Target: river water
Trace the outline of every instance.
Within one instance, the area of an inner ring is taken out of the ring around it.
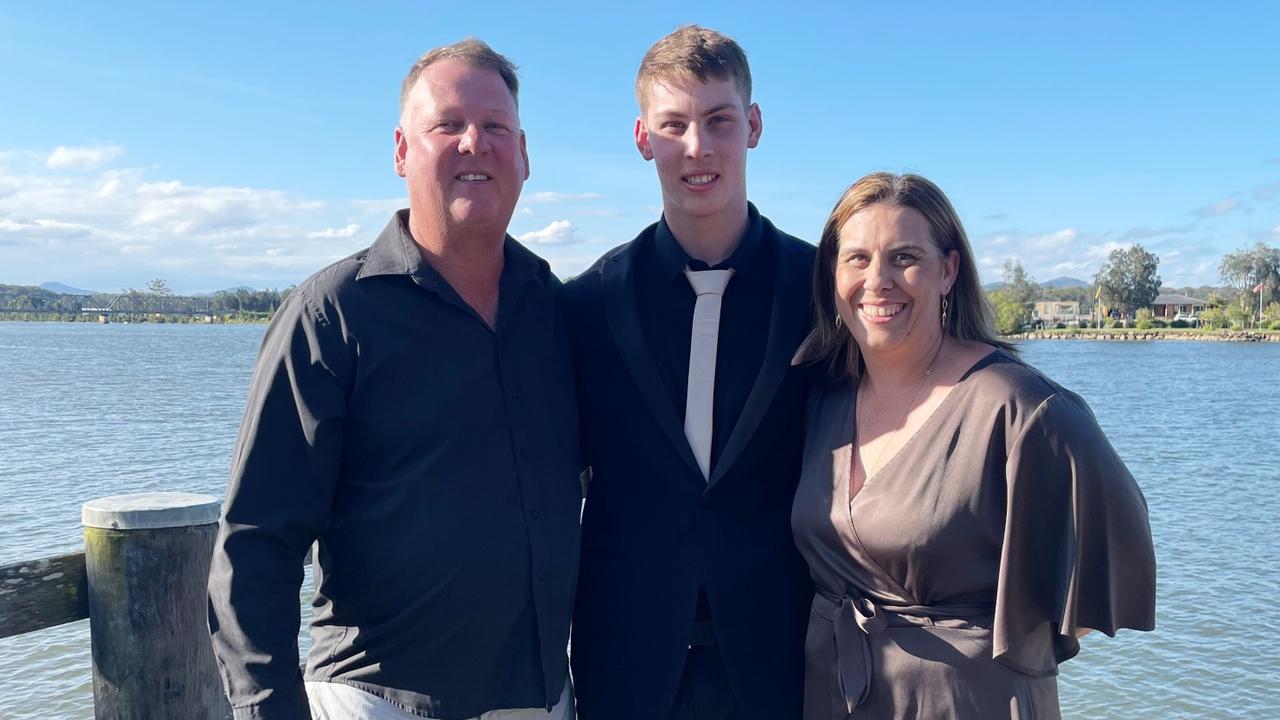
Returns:
[[[1116,640],[1095,633],[1084,639],[1081,656],[1061,666],[1063,716],[1074,718],[1273,718],[1280,689],[1280,517],[1274,495],[1280,471],[1280,344],[1051,341],[1023,342],[1024,358],[1085,398],[1142,487],[1149,503],[1159,565],[1156,632],[1122,631]],[[87,499],[129,492],[172,490],[224,494],[228,463],[262,326],[34,324],[0,324],[0,565],[81,549],[80,506]],[[0,641],[0,720],[83,720],[93,717],[88,628],[86,621]]]

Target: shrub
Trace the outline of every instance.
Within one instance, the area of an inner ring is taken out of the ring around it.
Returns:
[[[1165,328],[1169,326],[1164,320],[1160,319],[1151,319],[1151,327],[1156,328]]]
[[[1189,323],[1183,320],[1176,319],[1170,322],[1169,327],[1174,328],[1186,328],[1191,327]]]
[[[1062,322],[1059,322],[1054,325],[1055,330],[1056,329],[1066,329],[1066,324]]]
[[[1222,309],[1218,308],[1208,308],[1201,313],[1201,322],[1204,327],[1208,329],[1215,329],[1226,326],[1226,316]]]
[[[1082,329],[1087,329],[1091,327],[1090,321],[1082,319],[1078,322],[1078,327]]]
[[[1153,323],[1153,312],[1148,308],[1139,308],[1135,314],[1135,327],[1140,330],[1146,330],[1151,328]]]

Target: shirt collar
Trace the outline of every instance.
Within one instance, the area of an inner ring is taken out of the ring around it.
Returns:
[[[731,268],[735,270],[735,274],[755,272],[761,264],[763,241],[763,224],[758,211],[753,204],[748,203],[748,221],[746,229],[735,250],[728,259],[710,268],[704,267],[700,261],[692,260],[679,244],[665,221],[665,216],[658,222],[654,238],[654,244],[662,279],[672,282],[681,277],[686,266],[694,263],[696,269],[720,269]]]
[[[409,210],[403,209],[396,212],[369,249],[362,267],[356,277],[357,281],[380,275],[404,275],[418,278],[423,286],[439,292],[440,286],[446,284],[443,278],[423,257],[408,228]],[[515,280],[537,275],[540,265],[538,258],[507,234],[504,243],[504,286],[509,278]]]

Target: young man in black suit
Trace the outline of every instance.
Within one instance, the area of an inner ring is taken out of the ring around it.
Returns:
[[[751,102],[751,76],[744,52],[733,40],[713,30],[687,25],[655,43],[641,63],[636,87],[641,113],[634,126],[637,149],[656,166],[663,197],[663,217],[567,285],[564,298],[574,351],[585,453],[592,469],[583,520],[583,550],[570,657],[582,720],[796,720],[800,717],[804,635],[812,594],[806,566],[791,542],[790,507],[800,468],[807,377],[789,361],[809,330],[813,247],[776,229],[746,198],[746,154],[758,144],[763,127],[759,106]]]

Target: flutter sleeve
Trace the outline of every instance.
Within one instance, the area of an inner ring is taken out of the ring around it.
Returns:
[[[1006,517],[993,628],[993,658],[1021,672],[1039,676],[1056,674],[1057,665],[1079,652],[1076,630],[1088,627],[1113,636],[1120,627],[1149,631],[1154,628],[1155,560],[1145,499],[1135,481],[1099,427],[1088,406],[1077,396],[1062,390],[1043,401],[1009,443],[1006,466]]]

